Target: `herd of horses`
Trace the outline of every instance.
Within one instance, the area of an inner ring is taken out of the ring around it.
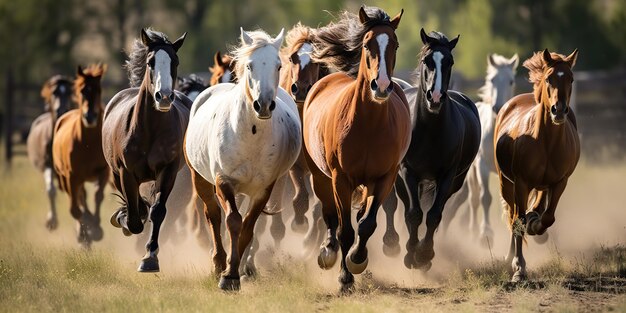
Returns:
[[[454,60],[452,52],[460,38],[448,39],[443,33],[419,31],[423,46],[419,53],[414,85],[393,77],[399,39],[396,34],[404,11],[391,18],[380,8],[363,6],[357,14],[345,12],[326,26],[311,28],[299,24],[273,38],[263,31],[241,31],[240,43],[228,56],[216,52],[209,89],[198,76],[177,78],[178,53],[187,34],[172,42],[161,32],[143,28],[125,64],[131,87],[119,92],[104,106],[100,85],[107,65],[79,66],[75,79],[55,75],[45,83],[41,93],[48,111],[33,122],[28,140],[28,155],[44,177],[51,206],[46,225],[51,231],[57,227],[54,180],[70,198],[70,213],[77,222],[79,243],[85,247],[101,239],[100,210],[106,184],[114,185],[122,204],[109,221],[126,235],[141,234],[148,220],[152,226],[138,272],[159,272],[159,236],[166,214],[175,222],[189,206],[194,230],[205,243],[212,242],[213,265],[222,290],[239,290],[241,274],[254,275],[254,257],[259,245],[252,235],[266,229],[256,221],[264,212],[272,218],[271,234],[278,246],[286,234],[282,214],[284,194],[293,192],[291,229],[305,236],[302,249],[310,250],[321,244],[317,262],[322,269],[332,268],[341,254],[339,280],[342,292],[353,289],[354,276],[368,268],[368,241],[377,227],[377,213],[381,205],[387,216],[383,247],[384,254],[395,257],[402,251],[393,218],[401,200],[408,233],[404,263],[407,268],[428,270],[435,255],[433,237],[442,220],[446,229],[461,205],[469,201],[469,224],[487,243],[493,235],[488,219],[492,196],[488,189],[489,173],[496,172],[512,236],[508,260],[512,266],[512,281],[528,279],[522,250],[525,234],[543,236],[555,220],[555,209],[581,154],[575,117],[569,106],[577,50],[566,56],[546,50],[536,53],[522,64],[528,69],[534,92],[513,96],[518,57],[489,56],[485,86],[479,91],[482,101],[475,104],[464,94],[448,89]],[[95,210],[88,209],[84,183],[96,181]],[[482,201],[484,212],[479,231],[476,212]],[[421,223],[427,228],[423,239],[418,236]],[[356,211],[356,233],[352,223],[352,211]],[[72,110],[72,99],[79,105]]]

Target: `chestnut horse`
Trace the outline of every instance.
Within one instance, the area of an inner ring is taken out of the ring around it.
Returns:
[[[178,57],[177,52],[184,42],[186,33],[172,43],[163,33],[148,29],[141,29],[141,39],[136,39],[126,67],[133,87],[119,92],[110,100],[106,108],[102,133],[103,138],[102,145],[106,161],[112,169],[116,189],[121,192],[125,205],[117,210],[111,218],[111,225],[121,228],[125,235],[142,233],[145,219],[149,217],[152,223],[152,229],[146,247],[146,253],[137,271],[144,272],[154,272],[160,270],[157,256],[159,247],[159,232],[167,211],[166,206],[178,172],[184,164],[182,153],[183,138],[187,126],[191,101],[181,92],[174,90],[174,83],[177,76]],[[153,203],[149,204],[139,198],[139,184],[155,180],[154,190],[155,198]]]
[[[531,235],[541,235],[554,223],[556,206],[565,189],[568,179],[575,169],[580,155],[580,145],[574,112],[569,107],[573,78],[572,69],[576,62],[578,50],[574,50],[569,56],[549,52],[546,48],[543,52],[537,52],[522,64],[529,70],[529,78],[533,85],[533,92],[516,96],[506,103],[497,116],[494,134],[496,168],[500,181],[501,194],[505,208],[508,212],[508,220],[512,235],[510,249],[507,260],[511,262],[513,272],[512,279],[513,283],[527,279],[526,265],[522,252],[525,232]],[[529,197],[531,193],[535,193],[535,200],[528,209]]]
[[[395,32],[402,16],[402,11],[392,19],[382,9],[373,7],[361,7],[358,16],[345,12],[337,22],[316,30],[314,41],[313,60],[340,71],[322,78],[314,85],[306,99],[303,112],[303,128],[306,160],[313,176],[314,192],[321,201],[324,220],[327,226],[327,237],[322,245],[318,259],[319,267],[329,269],[335,264],[339,245],[343,254],[339,279],[342,291],[351,291],[354,281],[354,274],[360,274],[366,269],[368,262],[367,242],[376,229],[376,216],[381,202],[388,196],[395,180],[400,162],[409,147],[411,131],[408,103],[400,87],[391,81],[396,59],[397,39]],[[363,185],[365,201],[358,211],[358,235],[355,243],[355,235],[351,220],[351,203],[353,191]]]
[[[53,164],[59,180],[59,186],[61,190],[67,193],[70,199],[70,212],[72,216],[78,223],[78,240],[81,245],[86,248],[90,247],[92,241],[98,241],[102,239],[103,233],[100,224],[100,209],[104,196],[104,189],[108,181],[110,173],[102,152],[101,134],[103,115],[103,107],[101,97],[101,79],[107,69],[106,65],[91,65],[85,69],[78,65],[77,77],[74,82],[75,98],[78,103],[78,108],[70,111],[63,115],[56,123],[52,148]],[[86,194],[84,186],[85,182],[94,180],[98,183],[95,195],[95,209],[92,215],[87,205]]]
[[[220,83],[236,83],[237,79],[234,69],[235,65],[231,56],[227,55],[221,55],[220,51],[217,51],[214,57],[214,65],[208,69],[212,74],[210,81],[210,86],[214,86]]]
[[[31,126],[27,140],[27,151],[28,157],[32,164],[43,174],[50,206],[46,222],[47,229],[52,230],[56,229],[58,225],[55,200],[56,198],[56,189],[55,185],[56,175],[53,168],[52,157],[52,145],[54,129],[57,119],[71,109],[73,84],[72,80],[67,77],[59,75],[55,75],[45,82],[41,91],[41,95],[44,100],[47,112],[42,114],[34,120]]]
[[[427,35],[422,28],[420,35],[424,45],[419,55],[419,64],[417,70],[419,76],[416,87],[404,91],[409,100],[412,123],[412,137],[410,147],[402,162],[400,173],[395,185],[397,193],[405,208],[405,221],[409,234],[406,246],[407,252],[403,263],[409,268],[420,268],[428,270],[434,257],[434,234],[441,220],[444,207],[450,196],[461,188],[466,175],[478,151],[480,142],[481,128],[477,109],[474,103],[466,96],[456,91],[447,90],[454,61],[452,51],[460,37],[450,40],[440,32],[431,32]],[[426,219],[426,233],[421,242],[418,237],[418,229],[423,221],[423,210],[421,206],[421,200],[429,195],[434,199]]]

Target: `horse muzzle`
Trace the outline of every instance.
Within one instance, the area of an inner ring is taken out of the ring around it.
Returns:
[[[253,101],[253,107],[258,118],[263,120],[268,119],[272,117],[272,113],[276,106],[276,104],[275,100],[271,100],[268,105],[268,103],[262,103],[258,100]]]
[[[564,109],[559,110],[558,105],[552,105],[550,108],[550,115],[553,123],[557,125],[560,125],[564,123],[567,115],[568,115],[569,111],[569,106],[565,105],[560,106],[564,108]]]
[[[373,93],[375,99],[379,101],[384,101],[388,99],[390,95],[393,90],[393,84],[389,84],[384,90],[380,90],[376,80],[372,80],[370,84],[370,87]]]
[[[168,112],[171,108],[172,104],[174,101],[176,97],[174,92],[165,92],[157,91],[154,96],[155,102],[155,109],[161,112]]]
[[[441,92],[437,91],[433,92],[432,90],[428,90],[426,93],[426,97],[428,104],[428,110],[434,113],[438,113],[440,111],[442,104],[445,100],[447,96],[447,92]]]

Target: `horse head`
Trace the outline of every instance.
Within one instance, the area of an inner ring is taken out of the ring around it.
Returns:
[[[519,62],[519,58],[517,54],[509,59],[495,53],[488,56],[488,65],[485,89],[480,92],[484,100],[488,99],[488,103],[492,103],[493,110],[497,113],[507,100],[513,97],[515,86],[515,74]]]
[[[232,83],[236,82],[236,77],[233,70],[234,66],[234,63],[231,56],[227,55],[221,55],[220,51],[217,51],[214,57],[214,65],[211,67],[209,67],[209,70],[212,74],[210,81],[210,85],[213,86],[220,83]]]
[[[364,63],[366,67],[364,73],[365,79],[369,82],[374,101],[381,102],[386,101],[393,89],[393,84],[391,80],[395,66],[397,49],[399,46],[397,37],[395,32],[400,22],[403,10],[387,23],[376,23],[364,34],[361,55],[361,67]],[[359,11],[359,20],[365,27],[377,20],[370,17],[363,6]]]
[[[535,100],[545,106],[549,113],[553,124],[559,125],[565,122],[566,117],[569,112],[569,105],[573,80],[573,76],[572,69],[576,62],[578,51],[576,48],[567,58],[563,55],[549,51],[546,49],[541,52],[537,52],[529,59],[524,62],[523,66],[529,69],[530,80],[533,84]]]
[[[193,101],[203,90],[207,88],[204,81],[201,77],[194,74],[192,74],[186,77],[178,77],[178,90],[186,95],[189,99]]]
[[[141,34],[141,42],[148,48],[146,59],[147,70],[144,79],[144,83],[154,100],[154,106],[157,111],[166,112],[170,110],[173,102],[175,100],[174,83],[177,76],[177,69],[179,62],[177,52],[182,45],[186,37],[186,32],[172,44],[161,34],[150,30],[142,29]]]
[[[101,98],[101,79],[107,69],[107,64],[98,64],[96,65],[91,65],[83,69],[83,67],[79,65],[77,69],[77,76],[75,80],[75,96],[82,118],[82,123],[85,127],[90,128],[96,127],[101,119],[104,110]]]
[[[281,61],[279,55],[279,50],[283,40],[284,28],[277,37],[273,39],[262,31],[248,32],[241,29],[241,45],[236,51],[237,75],[245,86],[245,93],[249,103],[252,103],[256,116],[260,119],[268,119],[272,117],[272,112],[276,106],[275,100],[279,82],[279,74],[281,66]]]
[[[52,114],[53,120],[54,122],[59,117],[71,109],[71,103],[73,91],[73,83],[71,79],[67,77],[59,75],[55,75],[46,81],[43,86],[41,91],[41,95],[45,103],[45,109]]]
[[[432,113],[438,113],[441,108],[442,103],[445,102],[454,60],[451,52],[458,42],[459,36],[449,41],[446,36],[439,32],[431,32],[427,35],[422,27],[420,33],[421,39],[424,45],[420,54],[421,58],[419,68],[420,85],[426,97],[428,108]]]

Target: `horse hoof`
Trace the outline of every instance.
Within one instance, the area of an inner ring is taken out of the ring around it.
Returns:
[[[250,278],[253,278],[257,276],[257,271],[256,267],[252,264],[247,263],[243,266],[242,273],[243,275]]]
[[[236,291],[240,290],[240,279],[238,278],[231,278],[222,276],[217,286],[221,289],[225,291]]]
[[[49,218],[46,222],[46,228],[50,231],[56,230],[58,226],[58,220],[55,218]]]
[[[295,232],[301,234],[306,234],[309,228],[308,218],[306,216],[304,217],[303,217],[302,221],[297,221],[295,217],[292,221],[291,225],[291,229]]]
[[[404,264],[406,268],[411,269],[415,268],[415,261],[414,254],[407,252],[407,253],[404,257]]]
[[[152,257],[148,256],[149,257],[144,257],[141,261],[141,262],[137,271],[140,272],[158,272],[160,271],[158,259],[156,256]]]
[[[522,282],[527,280],[527,274],[519,270],[515,272],[512,277],[511,280],[512,283],[517,283]]]
[[[359,264],[355,263],[351,260],[351,255],[350,252],[346,258],[346,265],[349,271],[353,274],[361,274],[367,268],[368,262],[368,258],[365,259],[365,261]]]
[[[329,269],[333,267],[337,259],[337,252],[333,250],[328,247],[322,247],[318,256],[318,264],[321,269]]]
[[[90,238],[94,241],[98,241],[102,240],[103,236],[103,230],[98,224],[98,226],[91,228],[88,231]]]
[[[432,266],[432,262],[430,261],[422,265],[418,265],[418,269],[424,273],[428,272],[431,268]]]
[[[535,242],[539,244],[544,244],[548,241],[549,237],[548,233],[546,232],[545,232],[542,234],[533,236]]]
[[[347,283],[341,283],[341,284],[339,292],[340,295],[349,295],[353,293],[355,289],[354,286],[354,282],[351,282]]]
[[[400,245],[396,243],[391,245],[383,244],[383,253],[388,257],[395,257],[399,255],[401,251]]]

